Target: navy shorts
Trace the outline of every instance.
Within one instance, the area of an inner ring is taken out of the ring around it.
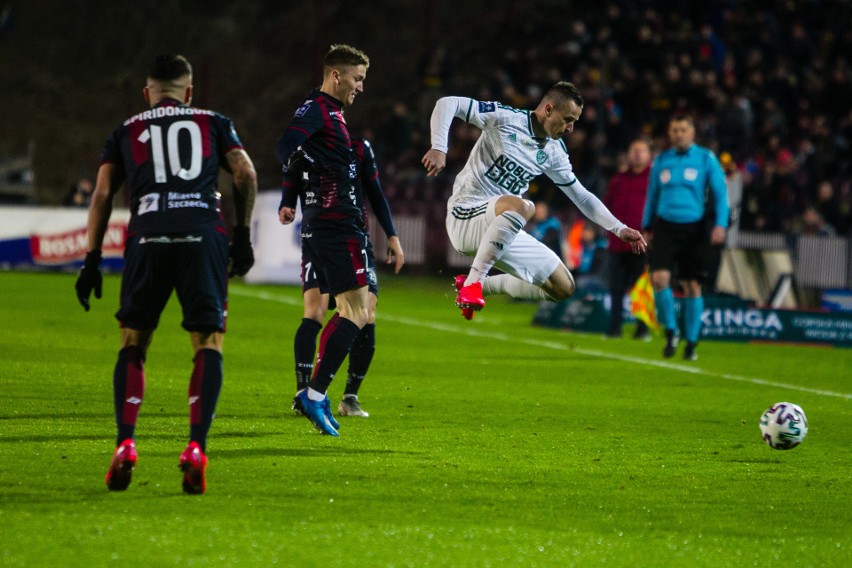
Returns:
[[[302,233],[302,271],[303,291],[319,286],[321,292],[336,295],[350,290],[367,286],[371,292],[378,293],[378,288],[374,261],[371,246],[365,234],[359,231],[322,228],[324,229],[305,229]]]
[[[694,223],[674,223],[658,219],[654,226],[654,231],[649,258],[650,270],[670,270],[677,279],[705,281],[707,274],[708,245],[709,241],[705,224],[702,220]]]
[[[323,272],[321,268],[321,261],[315,258],[311,251],[310,247],[303,245],[302,250],[301,279],[303,292],[318,288],[321,294],[329,294],[329,288]],[[368,271],[368,288],[369,292],[378,297],[379,290],[375,266],[375,261],[372,244],[368,239],[367,245]]]
[[[225,331],[227,308],[227,275],[229,252],[227,235],[218,230],[210,229],[189,234],[145,236],[135,235],[128,239],[125,251],[125,265],[122,276],[121,305],[115,317],[127,328],[142,330],[155,329],[172,291],[176,291],[183,313],[182,327],[187,330],[200,332]]]

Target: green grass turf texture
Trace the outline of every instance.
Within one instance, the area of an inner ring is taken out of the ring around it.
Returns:
[[[23,566],[181,565],[392,566],[852,566],[852,529],[850,349],[704,342],[697,363],[661,360],[662,339],[646,343],[531,327],[534,305],[495,297],[471,323],[462,319],[454,306],[450,280],[382,275],[375,359],[360,397],[371,418],[341,418],[341,438],[324,437],[289,410],[294,388],[292,338],[302,315],[297,287],[232,284],[225,350],[225,382],[209,441],[208,492],[202,496],[183,496],[177,462],[189,436],[186,393],[191,367],[190,347],[174,296],[163,316],[146,363],[146,395],[137,427],[138,465],[127,492],[109,492],[102,481],[115,446],[111,378],[119,338],[114,318],[120,280],[106,276],[103,297],[85,314],[73,296],[74,275],[0,273],[0,564]],[[785,400],[800,404],[809,416],[810,432],[802,446],[786,452],[772,450],[759,439],[758,418],[768,405]],[[329,391],[335,410],[345,379],[345,364]]]

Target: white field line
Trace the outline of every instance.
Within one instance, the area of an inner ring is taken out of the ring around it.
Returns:
[[[693,366],[612,353],[568,346],[561,342],[518,338],[498,332],[478,330],[472,327],[447,324],[391,315],[386,312],[377,313],[378,319],[440,331],[510,342],[515,342],[560,351],[572,352],[588,356],[620,361],[681,372],[784,389],[852,400],[852,394],[830,391],[771,381],[764,379],[709,371]],[[242,288],[230,288],[229,293],[295,306],[302,306],[301,298],[296,299],[270,293]]]

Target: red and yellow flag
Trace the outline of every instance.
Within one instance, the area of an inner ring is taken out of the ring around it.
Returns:
[[[651,330],[656,331],[659,327],[657,321],[653,290],[651,283],[649,270],[646,268],[635,284],[630,293],[630,311],[636,318],[646,323]]]

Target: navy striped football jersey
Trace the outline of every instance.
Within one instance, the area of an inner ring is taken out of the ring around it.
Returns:
[[[278,141],[276,149],[277,156],[286,169],[294,154],[300,150],[309,157],[302,165],[308,174],[307,186],[302,190],[303,227],[327,224],[349,223],[357,229],[363,229],[362,212],[357,201],[356,192],[357,163],[349,131],[343,116],[342,102],[316,88],[296,111],[290,125]],[[295,207],[296,194],[288,194],[285,174],[283,205]]]
[[[101,157],[101,163],[113,163],[123,170],[131,215],[128,233],[145,235],[184,233],[215,227],[224,230],[225,224],[221,211],[218,178],[220,167],[227,169],[226,155],[230,150],[243,148],[230,119],[216,112],[185,105],[174,99],[165,99],[156,105],[127,119],[107,139]]]

